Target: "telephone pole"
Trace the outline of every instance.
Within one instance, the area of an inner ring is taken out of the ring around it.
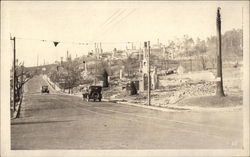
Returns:
[[[96,85],[97,81],[97,77],[96,79],[97,75],[97,68],[98,54],[98,48],[97,43],[93,44],[95,45],[95,68],[94,81],[94,85]]]
[[[148,64],[148,106],[152,105],[151,104],[151,97],[150,96],[151,92],[150,94],[151,90],[151,84],[150,69],[150,41],[147,42],[148,52],[148,58],[147,56],[148,62],[147,60]]]
[[[141,44],[140,42],[139,55],[139,71],[140,73],[142,69],[141,56]]]
[[[243,6],[242,9],[242,55],[243,53],[243,34],[244,36],[243,31]]]
[[[16,80],[16,70],[15,72],[16,68],[16,39],[17,38],[13,37],[14,38],[10,37],[10,40],[13,40],[14,44],[13,55],[13,107],[15,112],[16,110],[16,102],[15,104],[16,90],[15,89],[16,83],[15,78]]]
[[[221,48],[221,20],[220,9],[222,8],[218,7],[217,10],[217,18],[216,22],[217,26],[217,79],[216,86],[217,84],[216,96],[220,96],[221,97],[225,96],[223,88],[223,84],[222,71],[222,65]]]

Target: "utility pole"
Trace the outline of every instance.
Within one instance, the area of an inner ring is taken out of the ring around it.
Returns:
[[[242,9],[242,55],[243,53],[243,34],[244,36],[243,31],[243,6]]]
[[[13,37],[14,38],[10,37],[10,40],[13,40],[14,44],[13,55],[13,107],[15,112],[16,110],[16,105],[15,101],[16,93],[16,88],[15,90],[16,83],[15,78],[16,80],[16,39],[17,38]]]
[[[141,44],[140,42],[139,55],[139,71],[140,73],[142,69],[141,56]]]
[[[61,67],[63,62],[63,57],[59,57],[61,58],[61,65],[60,63]]]
[[[66,58],[67,56],[66,61],[70,60],[69,59],[69,53],[67,49],[67,53]]]
[[[21,83],[22,85],[24,81],[24,60],[21,66]],[[23,99],[24,88],[23,84],[21,89],[20,88],[21,92],[21,99]],[[19,119],[21,107],[21,103],[19,107],[18,116],[17,116]]]
[[[152,105],[151,104],[151,99],[150,94],[151,90],[150,92],[151,88],[151,84],[150,69],[150,41],[147,42],[148,54],[148,58],[147,56],[148,62],[147,60],[148,64],[148,106]]]
[[[217,85],[216,96],[220,96],[221,97],[225,96],[223,88],[223,84],[222,71],[222,65],[221,48],[221,20],[220,9],[222,8],[218,7],[217,10],[217,18],[216,22],[217,26],[217,78],[216,83]]]
[[[100,41],[100,53],[102,54],[103,53],[102,44]]]
[[[96,85],[97,79],[96,80],[97,74],[97,67],[98,53],[97,55],[98,52],[97,47],[97,43],[94,43],[95,47],[95,68],[94,81],[94,85]]]

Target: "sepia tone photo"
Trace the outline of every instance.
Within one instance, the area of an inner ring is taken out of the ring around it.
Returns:
[[[249,156],[249,1],[105,1],[1,1],[1,153],[2,157],[17,156]]]

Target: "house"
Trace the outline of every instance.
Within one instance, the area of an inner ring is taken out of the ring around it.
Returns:
[[[122,50],[117,50],[116,47],[113,51],[113,54],[112,59],[123,59],[127,58],[127,53],[126,52]]]

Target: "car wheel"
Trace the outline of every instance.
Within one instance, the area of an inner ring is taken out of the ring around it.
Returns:
[[[93,94],[94,100],[98,100],[99,98],[99,94],[97,93],[95,93]]]

